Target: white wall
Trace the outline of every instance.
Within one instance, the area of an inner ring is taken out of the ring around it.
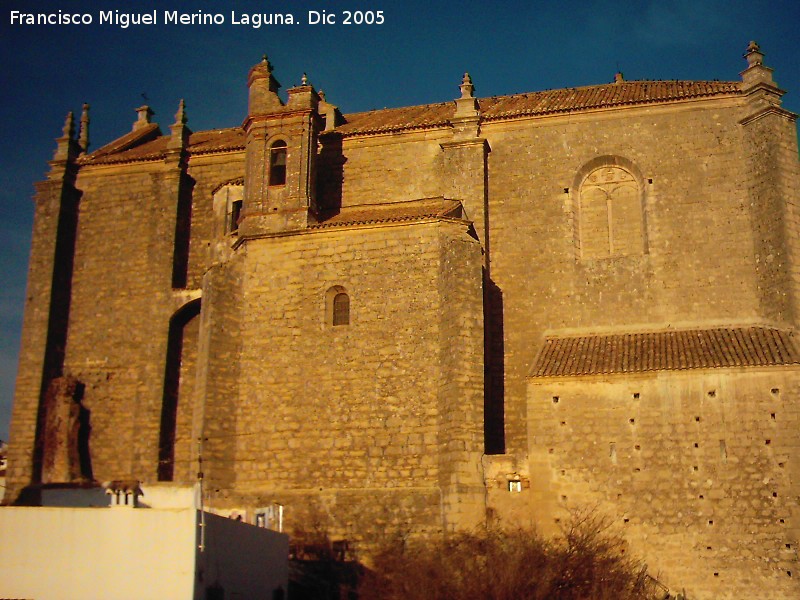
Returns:
[[[288,585],[288,536],[205,512],[204,552],[199,552],[199,512],[192,507],[176,508],[134,508],[125,506],[98,508],[45,507],[0,507],[0,598],[31,598],[37,600],[202,600],[209,585],[221,585],[228,598],[273,598],[273,592],[280,587],[286,593]],[[192,499],[192,494],[176,494],[161,489],[162,494],[151,494],[149,499],[163,505]]]
[[[1,507],[0,512],[0,598],[34,598],[38,600],[128,600],[192,600],[194,591],[196,536],[196,511],[190,508],[166,510],[136,509],[126,507],[97,508]]]

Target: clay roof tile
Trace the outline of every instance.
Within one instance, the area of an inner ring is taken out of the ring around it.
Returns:
[[[790,331],[764,327],[719,328],[614,334],[593,334],[581,336],[552,336],[546,338],[531,371],[531,377],[572,377],[576,376],[706,368],[771,366],[800,364],[800,354]]]
[[[662,103],[715,96],[735,95],[740,93],[740,83],[712,81],[625,81],[619,83],[533,92],[479,99],[482,121],[494,121],[639,104]],[[345,137],[359,135],[375,135],[402,131],[432,129],[449,127],[455,108],[454,101],[407,107],[389,108],[344,115],[344,123],[336,127],[334,132]],[[156,124],[150,124],[145,128],[133,132],[80,159],[81,164],[102,164],[163,159],[168,137],[161,137]],[[192,155],[243,150],[245,143],[245,134],[241,127],[196,132],[190,136],[188,150]]]
[[[435,218],[444,218],[463,219],[463,213],[461,203],[455,200],[451,200],[441,197],[437,197],[409,201],[381,204],[362,205],[343,207],[337,211],[321,214],[315,224],[309,224],[309,228],[314,229],[395,222],[414,221]]]
[[[244,131],[240,126],[235,128],[221,129],[197,132],[192,134],[189,139],[189,147],[188,149],[191,154],[201,154],[214,152],[243,150],[245,146],[245,135]]]

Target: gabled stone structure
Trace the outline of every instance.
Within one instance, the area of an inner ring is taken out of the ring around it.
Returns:
[[[152,121],[152,110],[143,106],[130,134],[89,153],[87,105],[77,139],[69,116],[46,182],[38,184],[29,285],[10,451],[9,494],[14,499],[44,483],[45,440],[50,438],[47,390],[63,377],[82,385],[81,406],[92,414],[86,461],[95,479],[192,482],[202,477],[208,508],[248,515],[262,506],[283,505],[285,527],[297,538],[322,532],[364,552],[390,537],[432,535],[493,520],[554,530],[571,507],[594,506],[612,518],[665,584],[694,598],[797,597],[800,477],[800,355],[794,333],[800,314],[797,200],[800,189],[796,127],[756,43],[749,45],[741,81],[627,81],[619,74],[605,85],[479,99],[467,73],[453,102],[344,115],[303,77],[284,101],[266,56],[248,73],[249,109],[241,127],[192,133],[183,101],[167,136]]]

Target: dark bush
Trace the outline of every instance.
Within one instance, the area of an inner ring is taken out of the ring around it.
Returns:
[[[371,571],[363,577],[359,590],[360,600],[581,600],[651,600],[664,598],[664,588],[648,575],[643,564],[627,556],[623,539],[611,532],[607,521],[588,511],[574,514],[559,536],[549,540],[530,530],[493,528],[467,533],[452,534],[438,542],[401,543],[378,552]]]

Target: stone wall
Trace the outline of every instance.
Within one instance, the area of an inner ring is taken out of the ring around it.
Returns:
[[[34,199],[34,222],[26,291],[25,324],[22,335],[20,353],[20,367],[17,375],[12,416],[12,440],[8,452],[8,487],[5,497],[11,499],[36,477],[41,477],[41,448],[36,448],[37,428],[43,427],[44,417],[39,408],[43,401],[43,375],[48,369],[46,352],[56,246],[59,217],[64,189],[64,181],[52,180],[37,184],[37,193]]]
[[[152,163],[83,169],[75,185],[79,192],[76,235],[68,308],[69,325],[62,368],[85,385],[85,405],[90,413],[91,434],[89,443],[94,477],[103,480],[135,476],[144,480],[155,479],[154,460],[157,456],[169,319],[189,298],[185,292],[173,288],[178,186],[182,174],[174,165]],[[200,161],[193,173],[202,180],[194,191],[188,285],[196,287],[212,259],[211,187],[236,176],[241,165],[228,159]],[[178,459],[182,464],[181,479],[188,477],[192,434],[192,375],[182,374],[184,393],[179,417],[182,442]],[[47,297],[53,267],[46,249],[41,260],[31,262],[32,300],[43,314],[43,332],[46,336],[47,306],[40,303]],[[19,408],[28,405],[23,398],[38,398],[43,369],[33,361],[24,361],[19,376],[30,384],[18,386]],[[35,234],[34,246],[54,242],[58,212],[39,221],[52,224],[53,232]],[[22,482],[31,480],[24,470],[36,467],[27,460],[16,460]],[[196,324],[186,343],[188,367],[197,336]],[[15,435],[23,420],[15,419]],[[52,194],[57,207],[61,192]],[[40,206],[48,206],[43,194]],[[28,325],[29,337],[36,329]],[[28,436],[36,430],[32,423]]]
[[[489,208],[491,219],[492,276],[504,298],[506,432],[509,451],[524,452],[525,429],[524,380],[546,330],[663,327],[668,324],[761,321],[768,318],[758,299],[747,189],[740,167],[744,154],[736,123],[741,114],[730,99],[666,107],[639,108],[543,119],[526,123],[488,124],[482,129],[492,149],[489,158]],[[581,178],[598,157],[606,157],[639,173],[646,234],[642,253],[595,260],[581,259],[576,248],[574,220]]]
[[[715,97],[529,117],[517,115],[478,122],[471,96],[453,126],[318,135],[317,97],[310,85],[292,88],[296,106],[282,107],[271,89],[271,67],[265,60],[258,70],[265,97],[255,94],[245,150],[223,129],[227,149],[184,155],[176,142],[162,158],[73,167],[76,154],[53,163],[49,181],[39,184],[9,470],[10,490],[41,478],[42,394],[54,377],[70,376],[85,387],[81,403],[90,413],[89,447],[94,478],[193,481],[201,472],[212,508],[223,512],[284,503],[287,527],[301,538],[326,535],[372,546],[395,536],[426,535],[491,519],[554,529],[568,506],[594,504],[607,512],[668,583],[703,598],[771,589],[790,598],[797,539],[797,369],[669,373],[609,379],[527,379],[545,334],[761,324],[792,330],[799,314],[797,193],[800,185],[794,117],[780,110],[772,79]],[[435,197],[460,200],[470,222],[445,216],[344,222],[347,209]],[[269,186],[263,179],[267,142],[287,141],[286,184]],[[232,233],[225,202],[244,197],[242,228]],[[349,298],[349,323],[333,325],[333,299],[344,292]],[[316,207],[340,218],[334,224],[317,224]],[[767,78],[766,68],[751,64],[749,78]],[[173,461],[171,474],[158,469],[159,457]],[[228,183],[236,194],[214,197]]]
[[[215,284],[213,313],[207,326],[213,340],[232,324],[241,343],[236,385],[206,390],[205,409],[206,451],[202,460],[212,489],[230,486],[232,495],[217,500],[232,507],[284,502],[288,528],[307,528],[307,512],[325,506],[329,532],[361,539],[368,531],[440,530],[451,518],[441,514],[441,493],[463,493],[462,502],[473,503],[482,496],[482,479],[477,466],[482,447],[482,343],[480,247],[459,221],[324,231],[247,241],[223,269],[237,269],[242,279],[211,276]],[[350,324],[334,326],[330,320],[330,288],[345,290],[350,300]],[[223,381],[232,368],[230,352],[214,353],[214,344],[209,344],[208,372],[212,382]],[[231,312],[239,317],[235,325],[224,317]],[[455,497],[446,512],[457,511]]]
[[[95,476],[100,480],[123,479],[134,473],[151,476],[157,454],[168,324],[174,310],[171,294],[171,282],[176,200],[164,179],[159,164],[101,173],[81,175],[78,186],[82,191],[75,259],[69,333],[65,369],[86,385],[84,403],[91,415],[90,449]]]
[[[735,370],[729,369],[609,377],[529,379],[529,454],[536,487],[546,488],[549,501],[534,500],[537,526],[552,531],[571,509],[595,506],[628,539],[635,554],[645,559],[652,573],[674,589],[685,588],[689,598],[708,599],[755,597],[790,598],[797,590],[798,493],[796,456],[800,441],[797,426],[800,412],[795,400],[800,389],[800,372],[796,369]]]
[[[342,181],[342,200],[347,205],[355,205],[402,201],[443,195],[443,185],[441,174],[443,154],[438,143],[452,139],[448,130],[435,131],[361,138],[346,138],[342,143],[344,159]],[[320,177],[325,178],[325,164],[320,164]]]

